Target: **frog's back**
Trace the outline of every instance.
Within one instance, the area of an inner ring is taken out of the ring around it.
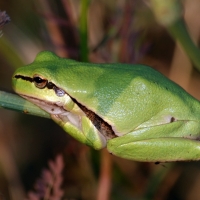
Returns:
[[[53,54],[48,52],[44,52],[39,55],[31,66],[34,70],[30,73],[37,73],[43,75],[48,80],[54,83],[61,88],[72,97],[104,119],[111,125],[116,126],[116,130],[120,133],[123,129],[123,133],[132,131],[134,129],[139,125],[155,116],[159,116],[159,113],[164,110],[166,114],[175,113],[180,117],[188,115],[188,119],[194,118],[198,106],[199,109],[199,102],[197,101],[180,87],[155,70],[147,66],[142,65],[116,64],[103,64],[83,63],[67,59],[60,58]],[[40,73],[41,70],[43,74]]]
[[[66,89],[72,97],[78,100],[82,104],[96,113],[110,124],[116,127],[117,132],[129,132],[136,128],[139,125],[157,115],[162,111],[165,110],[170,113],[176,112],[179,117],[184,116],[188,112],[189,117],[193,117],[194,108],[193,103],[198,101],[188,94],[179,86],[155,70],[147,66],[141,65],[113,64],[93,64],[79,63],[71,65],[69,74],[63,74],[63,80],[69,79],[66,85]],[[74,82],[78,84],[73,84]]]

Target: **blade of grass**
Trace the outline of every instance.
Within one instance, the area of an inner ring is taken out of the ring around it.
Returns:
[[[87,22],[88,6],[90,1],[88,0],[81,0],[81,5],[80,22],[80,49],[81,57],[81,61],[86,62],[88,62],[88,37]]]
[[[0,91],[0,107],[16,111],[24,112],[23,113],[37,116],[46,118],[50,118],[50,115],[46,112],[35,105],[29,102],[17,95],[9,93],[2,91]]]

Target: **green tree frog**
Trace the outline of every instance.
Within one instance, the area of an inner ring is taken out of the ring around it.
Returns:
[[[118,64],[102,64],[84,63],[68,59],[61,58],[50,52],[45,51],[38,54],[34,62],[26,66],[19,68],[14,74],[12,79],[14,91],[23,97],[43,109],[51,115],[52,119],[64,129],[69,134],[77,140],[93,148],[98,150],[106,147],[110,153],[123,158],[137,161],[152,162],[158,162],[196,160],[200,160],[200,102],[194,98],[179,86],[155,70],[147,66],[142,65]]]

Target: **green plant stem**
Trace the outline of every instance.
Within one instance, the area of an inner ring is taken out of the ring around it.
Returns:
[[[170,24],[167,28],[169,32],[175,40],[177,40],[189,57],[192,61],[196,68],[200,71],[200,52],[199,48],[195,45],[190,36],[186,27],[184,20],[181,18],[171,25]]]
[[[150,0],[152,10],[156,19],[158,23],[166,28],[173,38],[174,40],[178,41],[180,45],[186,53],[193,63],[196,68],[200,71],[200,51],[193,41],[188,31],[184,20],[182,16],[183,11],[182,6],[180,0]]]
[[[24,112],[22,113],[38,116],[48,118],[50,118],[50,115],[46,112],[35,105],[29,102],[17,95],[9,93],[2,91],[0,91],[0,107],[16,111]]]
[[[80,22],[80,49],[81,57],[81,61],[86,62],[88,62],[88,34],[87,19],[89,0],[81,0],[81,5]]]

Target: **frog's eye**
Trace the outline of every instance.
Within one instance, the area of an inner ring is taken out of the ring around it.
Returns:
[[[46,87],[48,82],[47,80],[38,75],[34,75],[33,77],[33,81],[36,87],[42,89]]]

